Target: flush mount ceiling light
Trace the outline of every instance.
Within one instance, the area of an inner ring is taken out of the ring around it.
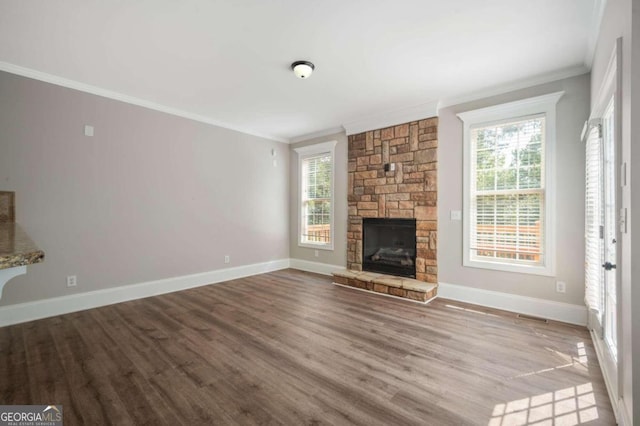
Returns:
[[[301,79],[306,79],[311,76],[312,73],[315,68],[314,64],[308,61],[296,61],[291,64],[291,68],[296,76]]]

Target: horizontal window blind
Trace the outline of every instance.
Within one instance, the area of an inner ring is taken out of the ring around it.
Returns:
[[[302,216],[301,243],[329,244],[331,241],[331,205],[332,153],[323,153],[307,157],[302,160]]]
[[[471,198],[470,245],[472,259],[519,264],[544,265],[544,231],[545,177],[544,156],[545,116],[541,114],[489,125],[482,125],[470,128],[471,152],[470,171],[471,175],[470,194]]]
[[[585,150],[586,159],[585,194],[585,302],[598,323],[602,324],[602,315],[604,271],[602,267],[603,251],[602,236],[604,219],[603,215],[602,184],[602,141],[600,137],[600,127],[596,126],[591,128],[587,138]]]

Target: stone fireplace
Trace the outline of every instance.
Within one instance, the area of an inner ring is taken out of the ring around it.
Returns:
[[[435,117],[376,130],[350,135],[348,141],[348,193],[349,219],[347,237],[347,269],[355,271],[362,271],[364,258],[363,247],[363,218],[415,219],[415,279],[430,283],[437,283],[437,135],[438,118]]]

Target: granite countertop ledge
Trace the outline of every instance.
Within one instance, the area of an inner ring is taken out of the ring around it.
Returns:
[[[23,266],[43,262],[44,258],[44,252],[37,247],[31,239],[17,223],[11,222],[0,223],[0,270],[15,267]]]

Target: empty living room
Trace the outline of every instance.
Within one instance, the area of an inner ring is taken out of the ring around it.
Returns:
[[[633,0],[493,0],[303,1],[215,0],[154,1],[4,0],[0,2],[0,426],[139,425],[617,425],[640,425],[640,286],[640,228],[640,162],[640,2]]]

